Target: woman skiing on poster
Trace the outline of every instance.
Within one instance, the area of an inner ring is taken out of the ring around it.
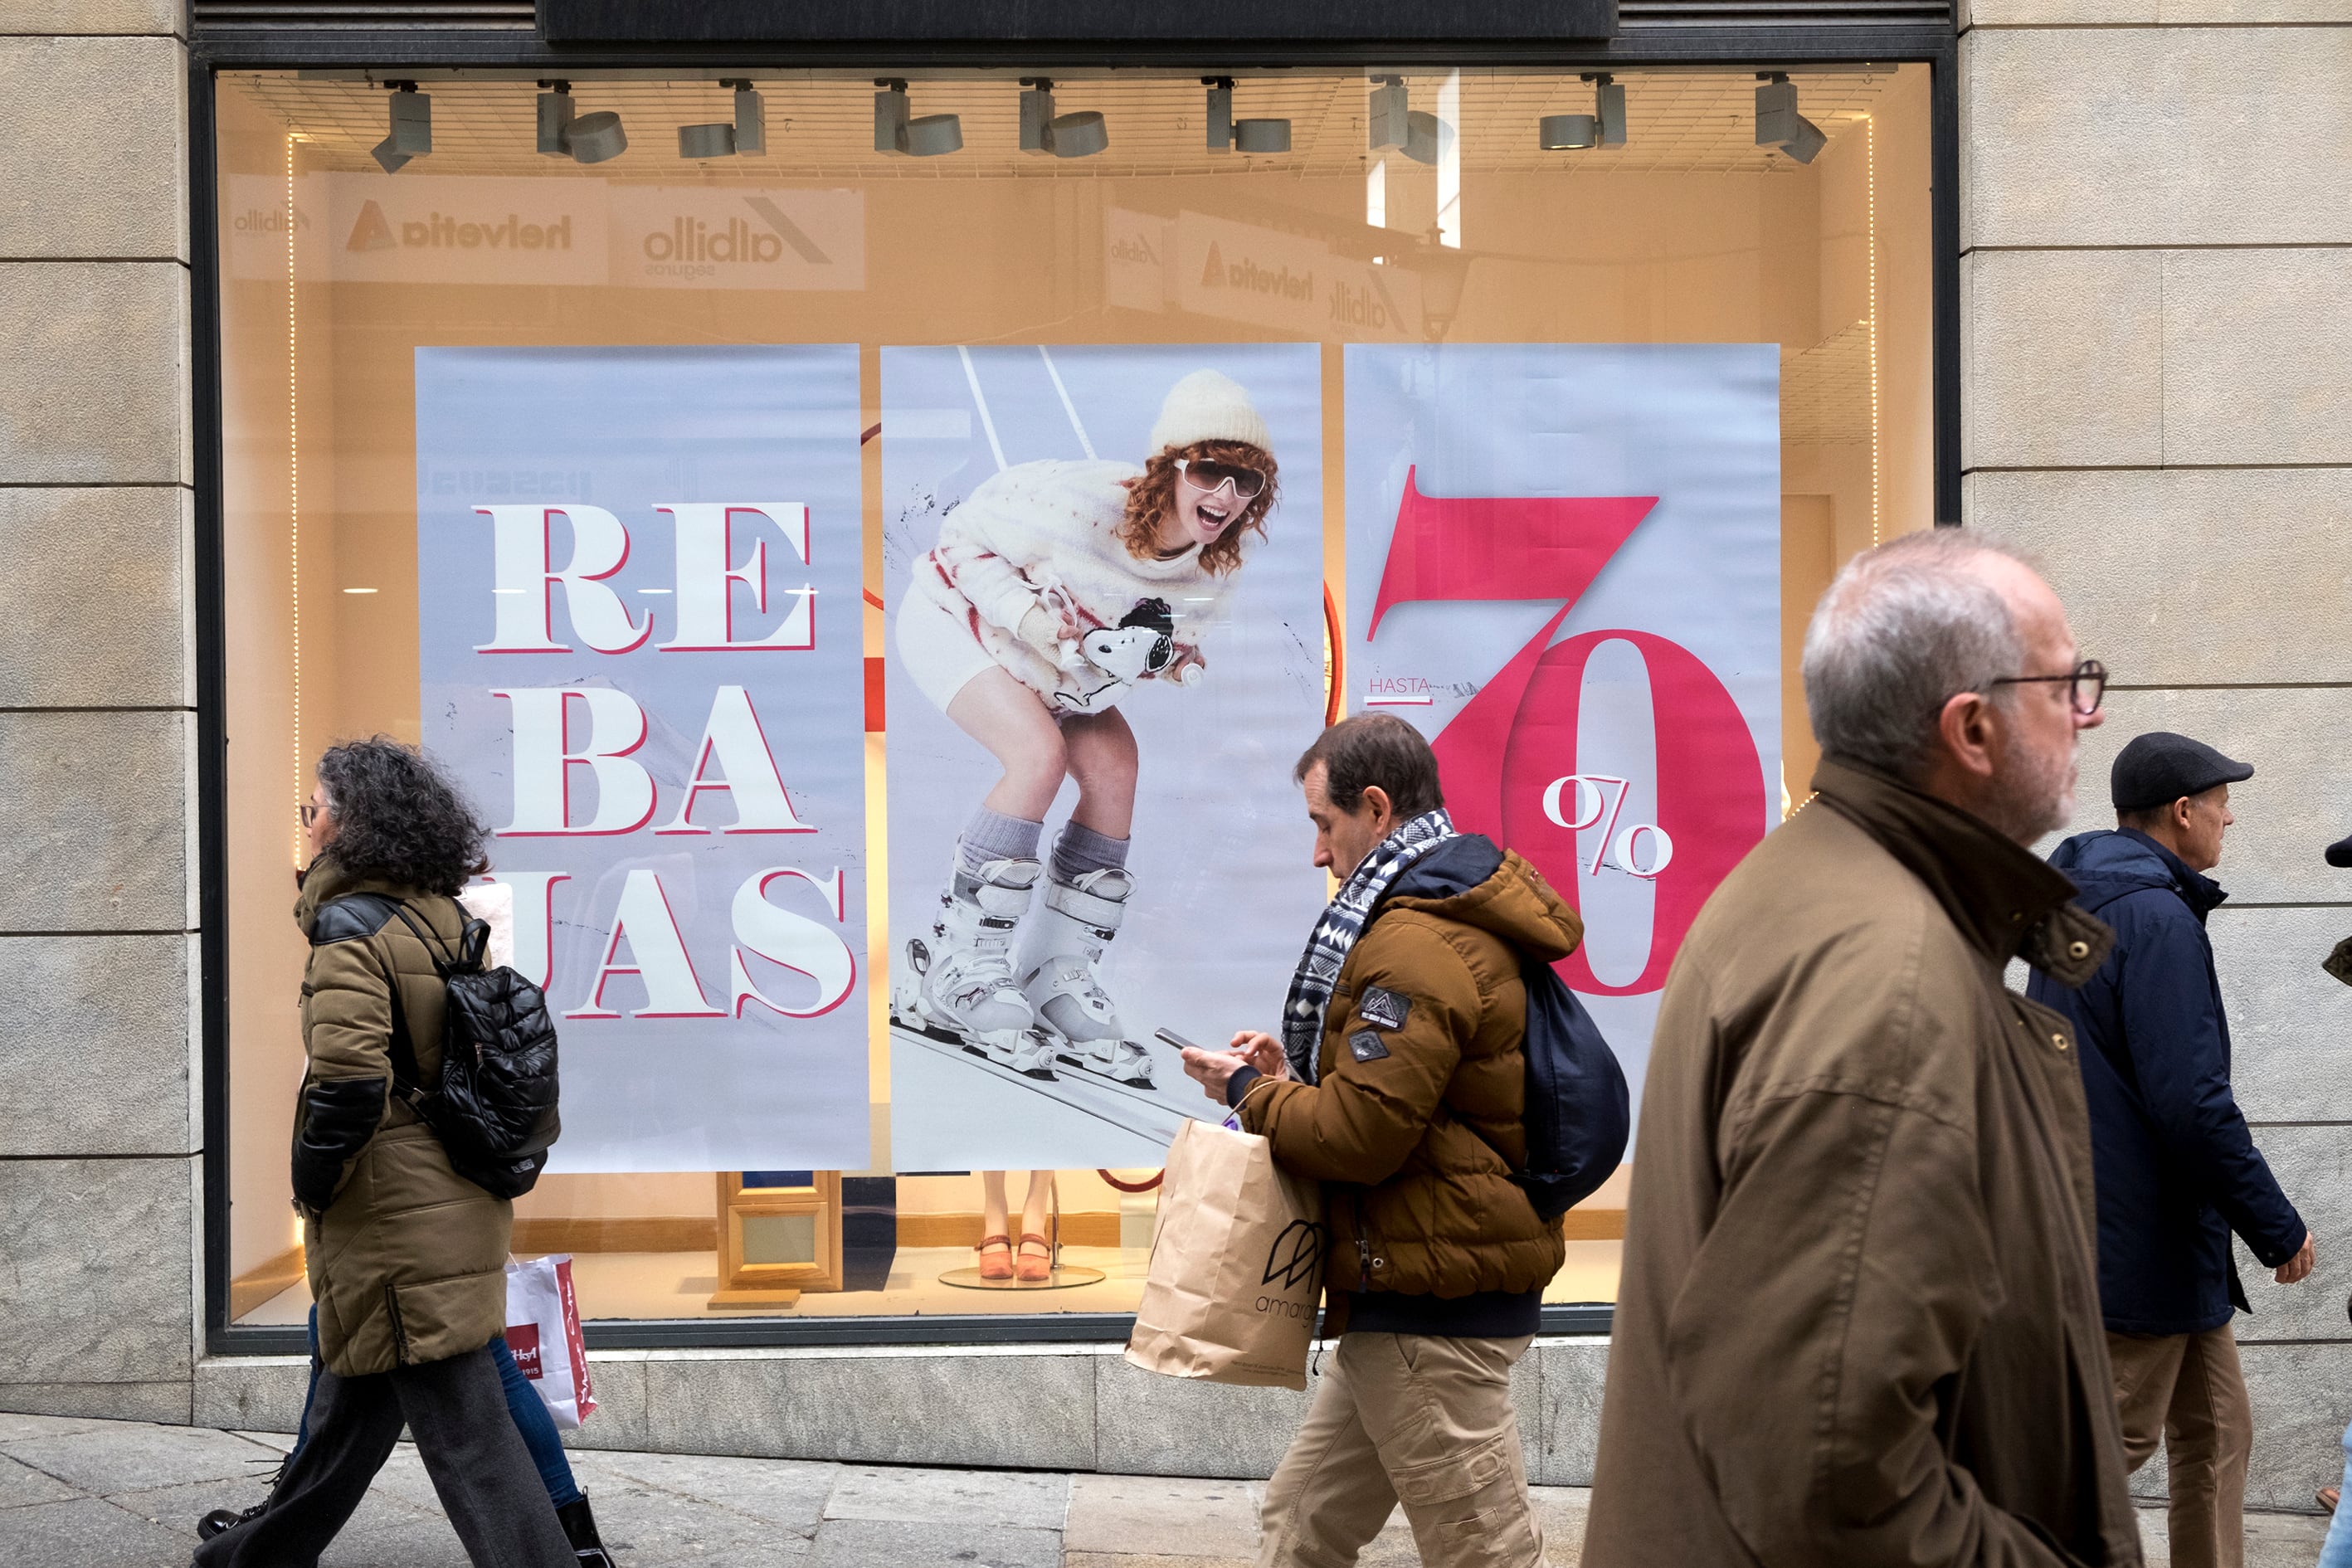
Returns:
[[[1053,1080],[1055,1061],[1141,1088],[1152,1086],[1149,1055],[1125,1033],[1097,970],[1135,887],[1126,866],[1138,772],[1136,738],[1117,705],[1139,680],[1192,685],[1202,674],[1199,630],[1218,610],[1277,495],[1268,430],[1241,384],[1205,369],[1184,376],[1167,393],[1144,462],[1046,460],[1011,466],[982,482],[945,517],[936,546],[918,561],[894,621],[898,656],[922,692],[1004,769],[961,835],[934,927],[905,946],[900,1013],[1032,1078]],[[1045,863],[1039,858],[1045,817],[1067,776],[1079,795]]]

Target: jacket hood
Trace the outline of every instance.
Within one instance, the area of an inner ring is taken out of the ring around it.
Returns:
[[[2171,890],[2182,898],[2201,917],[2228,898],[2225,890],[2215,881],[2192,869],[2159,842],[2135,829],[2089,831],[2068,837],[2050,855],[2050,865],[2067,875],[2080,889],[2079,905],[2092,913],[2128,893],[2150,889]]]
[[[1484,835],[1466,834],[1444,842],[1408,868],[1391,885],[1386,900],[1479,928],[1547,963],[1557,961],[1579,946],[1582,932],[1580,918],[1560,900],[1538,871],[1517,853],[1503,850]]]

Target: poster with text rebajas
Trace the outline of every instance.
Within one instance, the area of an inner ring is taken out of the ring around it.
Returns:
[[[515,968],[545,987],[561,1037],[563,1131],[549,1169],[558,1172],[862,1168],[868,1163],[864,762],[858,358],[854,344],[770,347],[425,348],[415,353],[420,667],[424,746],[453,769],[492,830],[490,878],[513,891]]]
[[[1346,351],[1348,709],[1397,713],[1431,739],[1455,823],[1524,854],[1585,920],[1584,945],[1559,965],[1622,1061],[1637,1100],[1666,971],[1701,903],[1780,816],[1780,443],[1776,345],[1350,345]]]

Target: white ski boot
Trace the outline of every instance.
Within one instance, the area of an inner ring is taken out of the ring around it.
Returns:
[[[986,862],[976,878],[958,866],[941,897],[941,911],[931,931],[929,950],[918,957],[920,938],[908,943],[909,966],[922,974],[917,1003],[926,1022],[962,1037],[965,1051],[984,1056],[1029,1077],[1052,1081],[1055,1077],[1044,1052],[1031,1039],[1034,1010],[1016,983],[1009,960],[1014,931],[1029,905],[1042,865],[1035,859],[1003,858]]]
[[[1136,1088],[1154,1089],[1150,1058],[1139,1045],[1125,1039],[1115,1005],[1099,982],[1098,968],[1107,943],[1116,935],[1135,882],[1125,869],[1104,868],[1084,873],[1074,883],[1048,879],[1043,907],[1034,913],[1024,936],[1017,969],[1024,995],[1035,1014],[1038,1033],[1051,1038],[1060,1061]]]

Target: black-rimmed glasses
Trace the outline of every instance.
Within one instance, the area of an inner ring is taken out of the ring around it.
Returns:
[[[1993,685],[2069,682],[2069,700],[2075,713],[2086,716],[2097,711],[2102,702],[2108,674],[2103,663],[2095,659],[2084,659],[2068,673],[2042,676],[2000,678],[1989,682]]]
[[[313,826],[319,816],[324,808],[316,803],[305,802],[298,807],[298,815],[300,826],[306,829]]]

